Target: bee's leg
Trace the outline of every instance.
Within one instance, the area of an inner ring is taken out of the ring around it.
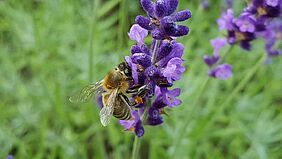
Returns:
[[[141,85],[136,85],[138,86],[135,86],[127,90],[126,93],[131,94],[139,94],[139,92],[144,92],[142,91],[146,90],[146,85],[140,86]]]
[[[123,94],[119,94],[119,96],[123,101],[123,102],[127,104],[127,106],[132,107],[134,107],[138,105],[136,102],[131,102],[128,98],[128,97]]]
[[[140,85],[136,85],[132,87],[127,90],[126,93],[130,94],[134,94],[139,91],[138,90],[138,89],[143,86]]]

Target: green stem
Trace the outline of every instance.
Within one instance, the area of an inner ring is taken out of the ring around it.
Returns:
[[[139,151],[141,143],[141,139],[139,137],[135,136],[134,141],[132,154],[131,159],[138,159]]]
[[[157,51],[160,44],[160,40],[156,40],[153,51],[152,56],[152,62],[151,60],[152,64],[155,64],[157,56]]]
[[[141,142],[141,138],[140,138],[136,136],[135,136],[133,145],[133,149],[131,159],[138,159],[139,153]],[[149,99],[146,104],[145,107],[144,113],[141,118],[142,121],[147,118],[148,111],[147,110],[148,108],[151,104],[151,100]]]

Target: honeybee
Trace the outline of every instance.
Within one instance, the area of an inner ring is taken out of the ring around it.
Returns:
[[[85,87],[79,92],[73,96],[70,97],[69,100],[74,103],[78,103],[85,102],[91,99],[96,93],[100,93],[102,96],[102,100],[103,106],[99,113],[102,126],[107,126],[110,122],[111,117],[113,116],[121,120],[127,120],[131,119],[131,110],[130,106],[133,106],[139,103],[131,102],[126,95],[126,94],[130,93],[134,93],[143,92],[144,86],[132,89],[129,89],[130,83],[132,80],[131,69],[126,62],[122,62],[105,76],[103,80],[99,81],[94,84],[91,84]]]

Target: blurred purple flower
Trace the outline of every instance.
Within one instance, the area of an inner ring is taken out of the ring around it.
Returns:
[[[234,18],[233,11],[232,9],[228,9],[226,13],[222,13],[221,17],[217,20],[218,26],[219,24],[219,29],[222,30],[232,30],[234,27],[233,20]]]
[[[212,39],[210,42],[214,50],[213,55],[218,57],[221,49],[225,46],[226,46],[227,43],[226,38],[214,38],[216,39]]]
[[[219,56],[211,55],[212,56],[205,55],[203,58],[204,62],[210,67],[211,67],[218,62],[219,58]]]
[[[256,14],[256,15],[258,18],[263,17],[271,17],[271,18],[275,17],[279,17],[281,14],[281,7],[282,7],[281,3],[282,1],[280,0],[253,0],[250,6],[247,8],[248,12],[253,13],[251,14]]]
[[[232,66],[228,64],[222,64],[215,67],[215,68],[209,71],[209,75],[212,77],[214,77],[218,79],[225,80],[231,77],[232,77]]]
[[[201,7],[206,10],[207,9],[210,7],[210,3],[209,0],[201,0]]]
[[[233,19],[234,24],[239,28],[239,31],[243,32],[247,32],[254,33],[256,31],[255,24],[256,23],[254,19],[248,14],[244,14],[242,15],[238,18],[237,19]]]
[[[233,6],[233,0],[225,0],[225,2],[227,6],[227,8],[232,8]]]
[[[210,67],[211,67],[218,62],[218,61],[220,57],[220,52],[223,47],[227,44],[226,38],[214,38],[216,39],[212,39],[210,42],[214,50],[213,53],[214,54],[210,56],[206,55],[203,58],[205,63]]]
[[[265,48],[268,56],[270,57],[274,57],[282,54],[282,49],[279,49],[275,48],[275,45],[282,41],[282,19],[276,19],[278,20],[274,20],[268,25],[267,25],[266,29],[264,32],[258,33],[263,39],[264,37],[265,44]]]
[[[231,45],[239,44],[242,49],[249,51],[253,47],[251,45],[254,40],[262,37],[265,41],[265,50],[268,56],[267,60],[270,61],[271,57],[278,56],[282,54],[282,50],[277,47],[277,43],[282,40],[282,0],[252,0],[247,7],[243,9],[238,18],[234,17],[233,10],[229,9],[222,13],[220,18],[217,21],[220,30],[226,30],[227,36],[220,41],[217,39],[211,42],[214,49],[213,55],[210,56],[206,55],[203,58],[204,62],[210,67],[209,74],[211,76],[220,79],[229,79],[232,75],[232,65],[219,63],[220,59],[220,51],[223,46],[227,43]],[[226,41],[223,40],[226,39]]]
[[[11,155],[9,155],[8,154],[7,159],[13,159],[15,158]]]

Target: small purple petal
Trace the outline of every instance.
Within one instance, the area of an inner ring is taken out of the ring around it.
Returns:
[[[141,46],[141,51],[146,54],[150,56],[151,56],[150,49],[146,46],[148,45],[144,44],[142,45]]]
[[[173,45],[172,43],[165,41],[160,45],[158,52],[156,60],[157,62],[169,55],[170,52],[172,51]]]
[[[158,108],[154,107],[151,106],[148,111],[148,117],[154,119],[155,119],[159,118],[160,114]]]
[[[129,35],[130,39],[136,41],[138,45],[140,45],[144,44],[144,40],[148,34],[148,31],[145,29],[141,27],[137,24],[134,24],[131,28],[129,34],[128,32],[128,37]]]
[[[162,18],[160,22],[160,24],[163,28],[167,29],[165,28],[170,28],[175,26],[175,21],[174,23],[173,17],[169,16],[166,16]]]
[[[150,18],[149,18],[142,16],[141,17],[140,15],[136,17],[135,21],[138,25],[147,30],[151,30],[154,28],[151,24],[150,26],[151,21]]]
[[[241,47],[246,50],[249,51],[251,50],[251,45],[250,41],[241,41],[240,44]]]
[[[9,155],[8,154],[7,159],[13,159],[15,158],[11,155]]]
[[[178,0],[166,0],[167,5],[166,16],[170,15],[176,11],[178,4]]]
[[[158,18],[161,18],[165,16],[167,10],[166,6],[167,8],[166,3],[166,1],[164,0],[157,0],[155,4],[156,4],[155,13]]]
[[[173,57],[177,57],[181,58],[184,52],[184,46],[180,43],[175,43],[174,42],[173,47],[170,53],[165,58],[161,59],[158,63],[159,67],[165,67],[170,59],[175,58]]]
[[[147,13],[150,17],[154,17],[155,15],[154,14],[155,10],[155,6],[153,2],[151,1],[153,0],[141,0],[140,3],[141,1],[141,5],[143,8]]]
[[[214,38],[216,39],[212,39],[210,42],[212,46],[214,49],[213,55],[217,57],[219,56],[219,53],[222,48],[227,44],[226,38]]]
[[[209,75],[216,78],[223,80],[225,80],[231,77],[232,77],[232,66],[228,64],[221,64],[223,65],[218,65],[215,69],[211,70],[210,69]]]
[[[189,33],[189,28],[186,26],[180,25],[176,25],[175,32],[169,35],[171,36],[178,37],[186,35]]]
[[[151,34],[153,38],[159,40],[163,40],[165,38],[165,34],[158,29],[153,29],[155,30],[152,30]]]
[[[234,19],[233,21],[236,26],[238,27],[241,32],[248,32],[252,33],[256,31],[255,29],[256,29],[255,25],[255,21],[251,18],[249,14],[247,15],[243,15],[238,18],[239,19]]]
[[[181,91],[180,88],[176,88],[172,90],[168,90],[166,94],[165,93],[165,97],[164,102],[170,107],[172,107],[180,105],[182,103],[181,100],[175,98],[179,96]]]
[[[151,57],[148,55],[144,53],[136,53],[132,55],[131,58],[134,63],[139,64],[145,67],[149,67],[151,64]]]
[[[142,121],[140,120],[136,123],[135,130],[134,131],[137,137],[142,137],[143,136],[145,131],[143,125],[142,126]]]
[[[140,47],[141,46],[135,45],[134,44],[131,48],[131,54],[140,53],[142,53],[142,51]]]
[[[173,14],[173,18],[175,19],[175,21],[179,22],[184,21],[192,17],[192,15],[191,11],[187,10],[185,10],[177,12],[174,16]]]
[[[119,120],[119,123],[127,130],[136,126],[137,122],[140,121],[140,116],[138,112],[138,110],[135,110],[131,112],[131,114],[133,118],[129,120]]]
[[[135,84],[137,84],[139,80],[138,75],[137,68],[138,70],[137,65],[138,64],[133,63],[131,58],[128,56],[127,57],[126,55],[125,60],[131,69],[132,73],[132,77],[134,81]]]
[[[147,77],[153,77],[158,75],[159,73],[160,75],[160,70],[156,67],[153,65],[151,66],[147,68],[146,67],[145,74]]]
[[[217,22],[219,26],[220,30],[225,30],[223,29],[229,30],[233,30],[234,26],[233,28],[233,22],[232,22],[234,18],[233,12],[232,9],[228,9],[226,13],[223,13],[219,19],[218,18]]]
[[[168,63],[166,67],[163,71],[164,78],[165,77],[167,77],[168,82],[172,82],[176,80],[179,80],[182,74],[185,70],[185,68],[186,67],[182,66],[182,59],[181,59],[177,57],[173,58],[168,62]]]
[[[266,0],[266,4],[269,6],[274,7],[278,6],[279,2],[279,0]]]
[[[205,63],[210,67],[217,63],[218,59],[219,61],[219,56],[213,56],[215,55],[210,56],[206,55],[203,57]]]

